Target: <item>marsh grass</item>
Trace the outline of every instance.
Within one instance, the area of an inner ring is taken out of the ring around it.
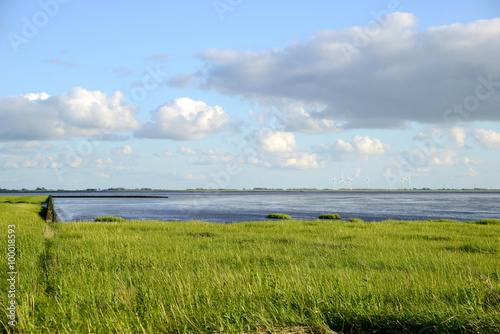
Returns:
[[[119,223],[100,224],[89,222],[74,224],[54,223],[50,227],[36,220],[36,211],[26,216],[10,216],[31,229],[22,237],[23,265],[18,271],[34,273],[22,279],[23,293],[20,299],[20,332],[177,333],[327,333],[329,329],[341,332],[389,332],[492,333],[500,331],[500,301],[497,293],[500,289],[500,226],[471,224],[448,221],[387,221],[376,223],[327,221],[322,222],[286,221],[247,222],[227,225],[198,222],[127,221]],[[34,269],[29,268],[28,257],[34,261]]]
[[[286,214],[276,213],[271,213],[267,215],[267,218],[274,219],[291,219],[292,217]]]
[[[500,225],[500,219],[494,219],[484,218],[479,220],[474,222],[474,223],[479,224],[486,225],[490,224],[491,225]]]
[[[106,216],[102,216],[104,217],[97,217],[95,218],[95,222],[121,222],[125,221],[125,219],[120,217]]]
[[[319,219],[340,219],[341,217],[340,215],[336,214],[323,214],[319,216]]]

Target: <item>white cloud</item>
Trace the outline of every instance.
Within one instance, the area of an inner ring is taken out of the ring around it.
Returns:
[[[290,132],[279,131],[275,131],[268,129],[260,129],[256,134],[255,138],[262,152],[275,153],[291,152],[295,150],[297,145],[295,138],[295,134]]]
[[[456,143],[459,148],[465,146],[466,132],[464,128],[462,127],[455,127],[450,130],[450,135],[451,137]]]
[[[349,142],[347,142],[341,139],[337,140],[334,145],[337,150],[352,153],[356,153],[362,155],[382,155],[386,153],[392,146],[388,144],[383,144],[379,139],[375,138],[371,139],[367,136],[363,137],[356,134]]]
[[[500,71],[498,61],[500,50],[500,18],[430,28],[423,30],[419,29],[417,18],[408,13],[395,13],[383,19],[391,23],[372,36],[365,47],[353,47],[356,51],[351,55],[345,55],[346,43],[353,42],[359,37],[361,27],[353,27],[341,30],[322,30],[308,40],[291,44],[285,48],[262,51],[250,51],[210,49],[197,55],[203,62],[201,87],[216,90],[226,95],[241,96],[249,100],[280,109],[284,117],[278,117],[287,131],[318,132],[338,131],[340,125],[344,128],[406,128],[409,122],[433,124],[449,122],[449,118],[459,118],[464,121],[500,121],[500,115],[497,111],[500,95],[491,93],[498,90]],[[466,110],[476,101],[481,105],[472,112]],[[464,117],[460,116],[453,104],[462,106]],[[304,106],[303,110],[293,107],[284,109],[285,105]]]
[[[124,146],[117,148],[113,150],[113,153],[117,155],[129,156],[133,156],[137,154],[136,153],[129,145],[124,145]]]
[[[18,163],[14,161],[9,161],[5,162],[5,163],[3,167],[7,169],[18,169],[22,168],[18,165]]]
[[[12,96],[0,98],[0,140],[50,140],[61,139],[78,136],[87,136],[99,134],[103,131],[127,131],[137,129],[141,126],[134,116],[136,109],[124,103],[122,93],[117,91],[109,98],[106,93],[98,91],[90,91],[76,86],[67,93],[51,96],[45,93],[32,93],[21,96]]]
[[[114,162],[111,158],[107,157],[109,158],[104,158],[96,159],[94,165],[97,169],[111,170],[116,171],[128,170],[130,169],[120,164],[116,166]]]
[[[226,155],[228,155],[227,154],[226,150],[217,148],[215,149],[209,149],[203,148],[200,153],[203,155],[221,156]]]
[[[6,143],[4,146],[0,148],[0,152],[6,152],[18,154],[31,154],[34,152],[38,152],[48,150],[53,148],[52,145],[47,144],[43,144],[38,141],[29,141],[25,142]]]
[[[164,152],[155,153],[154,156],[161,157],[174,157],[176,156],[175,153],[174,153],[170,151],[162,151]]]
[[[196,156],[197,154],[198,153],[194,150],[188,147],[183,146],[178,149],[178,153],[182,155],[189,156]]]
[[[338,122],[324,117],[329,117],[325,113],[326,106],[312,107],[308,108],[302,105],[292,104],[289,105],[284,105],[281,109],[283,113],[283,116],[276,114],[276,116],[285,127],[286,132],[287,131],[310,133],[322,133],[337,132],[341,131],[341,126]]]
[[[282,167],[291,167],[303,170],[308,169],[316,169],[323,168],[327,165],[323,162],[318,162],[317,159],[316,154],[302,153],[297,153],[289,157],[285,156],[278,160]]]
[[[481,145],[489,149],[500,149],[500,133],[496,132],[492,130],[480,129],[476,129],[474,132],[476,141]]]
[[[471,177],[474,177],[478,175],[479,174],[478,171],[473,168],[473,166],[479,165],[484,163],[481,161],[476,161],[471,159],[467,157],[464,157],[463,159],[463,163],[467,168],[468,166],[468,170],[466,174],[467,175]]]
[[[471,167],[477,165],[483,164],[483,161],[476,161],[471,159],[467,157],[464,157],[463,160],[464,165],[468,167]]]
[[[182,179],[189,180],[202,180],[206,179],[206,176],[202,174],[196,174],[192,172],[188,171],[185,171],[181,173],[174,172],[172,173],[173,175]]]
[[[453,159],[457,154],[455,150],[449,149],[437,149],[430,151],[426,152],[426,154],[422,154],[421,150],[416,149],[408,151],[410,157],[414,151],[413,157],[419,157],[418,163],[422,166],[455,166]]]
[[[212,107],[201,101],[195,101],[189,98],[179,98],[166,103],[151,113],[152,122],[146,123],[143,128],[135,133],[136,137],[181,140],[197,140],[202,139],[209,135],[222,132],[230,123],[230,116],[219,106]]]
[[[31,152],[23,150],[19,151],[15,150],[14,153],[6,154],[0,154],[0,165],[7,169],[35,168],[58,168],[62,165],[53,156],[49,155],[44,155],[38,151],[33,151]],[[27,144],[32,144],[26,146],[30,147],[34,143],[24,143]],[[13,146],[22,146],[24,145],[19,145],[13,144]]]
[[[251,164],[258,164],[265,167],[280,167],[302,169],[313,169],[324,168],[326,164],[317,160],[316,154],[305,152],[297,148],[297,144],[294,133],[264,128],[258,131],[253,134],[253,140],[256,146],[256,155],[247,156],[245,160]]]

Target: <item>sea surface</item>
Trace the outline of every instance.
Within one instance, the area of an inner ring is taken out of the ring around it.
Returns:
[[[500,193],[459,192],[381,192],[346,191],[340,192],[329,191],[311,192],[244,192],[207,192],[111,193],[71,193],[66,195],[103,196],[107,195],[132,196],[168,196],[168,198],[152,198],[148,197],[136,198],[71,198],[57,197],[53,200],[59,221],[91,220],[99,216],[118,216],[127,219],[180,221],[199,220],[222,223],[267,220],[266,216],[270,213],[283,213],[291,215],[294,219],[315,220],[320,214],[331,213],[340,214],[343,220],[351,218],[360,218],[366,221],[379,221],[387,219],[408,220],[451,219],[461,221],[471,221],[483,218],[493,218],[500,219]],[[53,194],[57,196],[64,196],[64,194]]]

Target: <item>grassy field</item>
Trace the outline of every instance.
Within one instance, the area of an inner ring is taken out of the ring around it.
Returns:
[[[47,227],[40,215],[41,207],[36,205],[4,203],[0,201],[2,243],[6,245],[7,225],[16,224],[19,281],[17,330],[22,333],[315,333],[343,332],[488,333],[500,333],[500,221],[491,220],[478,223],[463,223],[451,221],[388,221],[373,223],[358,221],[273,221],[240,223],[228,225],[198,222],[129,221],[114,223],[56,223]],[[2,291],[7,291],[5,258],[1,258]],[[6,313],[7,293],[1,292],[0,303],[1,313]],[[4,332],[13,332],[4,316],[1,321]]]

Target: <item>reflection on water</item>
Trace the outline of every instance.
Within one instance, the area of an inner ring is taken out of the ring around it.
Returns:
[[[378,192],[354,192],[223,192],[219,193],[199,192],[148,193],[148,195],[165,195],[169,198],[53,198],[59,221],[92,220],[98,216],[118,216],[128,219],[167,220],[200,220],[225,223],[245,221],[266,220],[266,214],[273,212],[290,214],[294,219],[316,219],[322,213],[336,213],[341,215],[342,219],[359,218],[369,221],[378,221],[386,219],[416,220],[439,219],[452,219],[462,221],[476,220],[482,218],[500,218],[500,193],[434,193],[430,192],[414,193]],[[120,193],[120,195],[137,195],[137,193]]]

